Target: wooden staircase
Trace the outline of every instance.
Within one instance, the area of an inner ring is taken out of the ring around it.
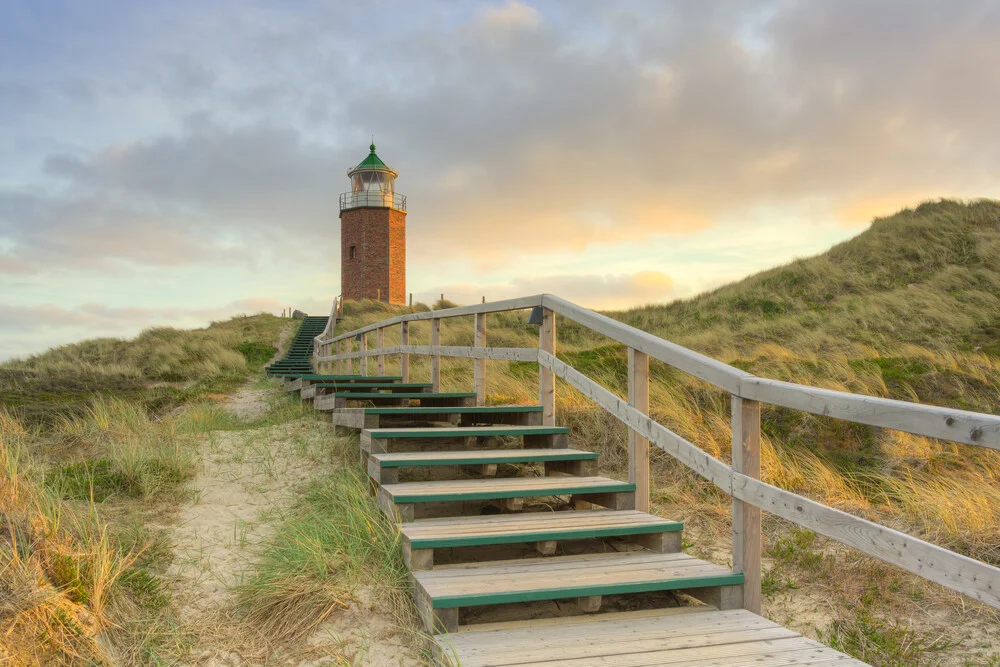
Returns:
[[[318,409],[330,411],[336,428],[358,431],[361,459],[381,509],[399,524],[405,560],[411,571],[414,600],[426,630],[433,635],[435,657],[439,664],[545,666],[649,665],[758,666],[801,665],[854,667],[859,662],[742,609],[744,575],[681,552],[683,524],[636,510],[636,485],[597,475],[597,453],[568,448],[568,428],[541,425],[542,406],[475,406],[476,393],[434,392],[430,383],[403,383],[401,377],[303,374],[286,384]],[[503,617],[530,619],[531,603],[568,600],[569,617],[472,624],[466,622],[485,609],[503,609]],[[640,607],[638,611],[601,612],[612,595],[615,608]]]

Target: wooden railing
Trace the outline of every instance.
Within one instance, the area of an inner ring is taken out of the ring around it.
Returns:
[[[539,366],[539,396],[545,425],[555,423],[555,376],[581,392],[628,427],[628,476],[637,488],[636,507],[645,510],[649,502],[649,443],[658,446],[733,498],[733,570],[745,574],[744,607],[759,614],[761,603],[761,509],[994,607],[1000,608],[1000,569],[895,530],[827,506],[760,481],[760,415],[762,402],[816,414],[975,446],[1000,449],[1000,417],[991,415],[836,391],[761,378],[579,306],[555,296],[546,294],[491,303],[403,315],[335,336],[325,333],[315,339],[314,362],[318,365],[335,364],[338,373],[353,372],[353,359],[360,359],[361,372],[367,374],[367,358],[377,356],[380,375],[384,370],[384,355],[399,355],[402,380],[409,381],[409,355],[430,355],[431,383],[440,388],[440,357],[473,358],[477,405],[485,404],[486,359],[538,362]],[[718,387],[731,395],[732,427],[732,467],[722,462],[649,417],[649,358],[656,359]],[[628,400],[624,400],[556,357],[556,320],[557,314],[628,347]],[[539,348],[493,348],[486,345],[485,314],[530,309],[540,309]],[[474,316],[474,346],[440,346],[441,319]],[[429,321],[431,346],[409,345],[409,324]],[[400,326],[400,345],[384,347],[384,330]],[[366,339],[376,331],[377,346],[370,350]]]

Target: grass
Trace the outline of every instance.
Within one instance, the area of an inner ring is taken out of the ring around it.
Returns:
[[[19,664],[167,664],[185,652],[186,640],[172,613],[170,592],[163,577],[172,557],[164,528],[151,528],[183,497],[182,484],[195,473],[194,437],[213,425],[176,408],[193,402],[202,414],[225,391],[246,380],[272,356],[279,329],[290,323],[270,316],[240,317],[193,332],[164,329],[151,330],[130,341],[103,339],[56,348],[46,353],[0,365],[0,629],[0,662]]]
[[[399,533],[377,507],[369,491],[367,479],[348,465],[310,483],[298,500],[275,525],[275,531],[245,582],[236,589],[242,616],[274,642],[286,642],[306,636],[334,613],[356,602],[355,593],[363,586],[369,598],[377,600],[380,607],[398,616],[408,612],[407,571],[401,555]]]
[[[273,345],[281,328],[288,325],[288,320],[262,314],[253,316],[240,316],[224,322],[217,322],[204,329],[188,331],[166,328],[149,329],[132,340],[103,338],[57,347],[39,355],[0,364],[0,402],[30,427],[48,428],[64,420],[82,417],[95,398],[112,397],[139,403],[152,413],[163,413],[206,394],[230,391],[262,368],[275,352]]]
[[[763,377],[864,394],[1000,414],[1000,205],[993,201],[944,201],[926,203],[874,221],[869,230],[817,257],[802,259],[690,299],[605,313],[611,317]],[[764,480],[990,563],[1000,565],[1000,452],[954,444],[765,405],[762,417],[762,464]],[[728,396],[655,360],[650,364],[652,417],[719,459],[729,461],[730,423]],[[655,508],[671,518],[683,519],[698,548],[727,541],[730,499],[658,451],[652,451]],[[627,462],[625,428],[561,381],[556,392],[559,423],[573,427],[570,445],[600,452],[603,471],[621,477]],[[625,347],[560,317],[557,356],[623,398],[627,394]],[[768,524],[771,538],[791,540],[794,548],[773,541],[772,593],[839,575],[829,570],[822,549],[794,544],[800,537],[781,524]],[[537,402],[537,367],[527,362],[487,362],[487,402]],[[487,341],[490,346],[537,347],[538,330],[526,323],[527,312],[486,315]],[[869,631],[898,637],[905,625],[894,626],[871,607],[869,619],[846,616],[837,633],[843,646],[858,652],[874,649],[850,638],[853,626],[859,639]],[[338,331],[346,331],[427,307],[397,308],[370,302],[348,303]],[[442,390],[466,390],[472,386],[471,362],[443,359]],[[442,321],[442,345],[472,345],[472,317]],[[901,641],[915,651],[934,655],[934,641],[914,635]],[[416,323],[410,327],[410,344],[429,345],[429,326]],[[411,356],[411,379],[429,378],[428,360]],[[845,591],[842,605],[861,609],[862,591]],[[399,344],[398,327],[386,330],[386,346]],[[399,372],[394,358],[386,358],[386,373]]]

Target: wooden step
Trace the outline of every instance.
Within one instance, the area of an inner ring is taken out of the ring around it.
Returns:
[[[482,630],[467,625],[460,633],[434,636],[436,662],[467,667],[604,667],[608,666],[635,667],[706,665],[725,667],[778,667],[807,664],[816,667],[866,667],[863,663],[741,608],[721,611],[707,607],[683,607],[674,609],[555,619],[535,619],[529,627],[517,622]]]
[[[404,522],[414,520],[416,504],[517,499],[563,495],[573,496],[574,501],[594,503],[614,510],[634,509],[634,484],[601,477],[559,477],[530,477],[412,482],[381,485],[378,494],[379,506],[390,516],[395,516]]]
[[[536,448],[538,449],[519,448],[515,449],[495,449],[416,452],[374,453],[367,460],[368,473],[375,481],[383,484],[398,482],[398,469],[410,467],[471,466],[484,466],[484,475],[494,475],[498,464],[516,464],[542,462],[546,464],[546,472],[561,472],[577,475],[593,474],[597,471],[594,463],[599,456],[595,453],[572,449]]]
[[[587,599],[588,611],[595,611],[594,599],[601,596],[673,590],[684,590],[711,603],[719,609],[742,607],[743,575],[682,553],[652,553],[644,551],[632,551],[457,565],[413,572],[414,593],[418,608],[427,629],[457,630],[459,608],[572,598]]]
[[[320,382],[313,385],[318,389],[334,391],[324,391],[319,393],[350,392],[367,392],[372,393],[380,391],[401,392],[408,392],[413,393],[414,390],[429,390],[434,386],[430,383],[411,383],[357,380],[352,382]]]
[[[338,391],[316,399],[316,406],[320,409],[334,409],[347,407],[347,402],[369,402],[376,405],[401,406],[409,405],[411,401],[419,401],[422,406],[436,406],[469,405],[474,402],[476,394],[472,392],[410,392],[390,393],[368,392],[346,392]]]
[[[403,422],[447,422],[458,425],[495,424],[528,425],[541,425],[542,406],[459,406],[439,407],[415,406],[409,407],[344,408],[334,410],[332,419],[335,426],[358,429],[376,429],[389,424]]]
[[[407,446],[422,443],[441,443],[441,450],[458,447],[465,447],[470,438],[519,437],[526,448],[567,448],[569,428],[561,427],[505,425],[503,426],[476,426],[368,429],[361,431],[360,444],[362,452],[380,453],[390,451],[391,443],[404,442]]]
[[[683,524],[633,510],[589,510],[576,511],[543,512],[422,520],[401,525],[404,555],[411,569],[430,569],[434,562],[434,549],[526,543],[535,543],[541,553],[553,553],[556,541],[620,537],[639,544],[650,550],[663,553],[680,551]]]

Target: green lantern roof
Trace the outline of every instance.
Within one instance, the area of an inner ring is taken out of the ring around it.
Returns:
[[[370,154],[360,163],[348,172],[349,177],[358,171],[381,171],[391,173],[395,178],[399,174],[393,170],[380,159],[375,152],[376,147],[373,142],[370,146]]]

